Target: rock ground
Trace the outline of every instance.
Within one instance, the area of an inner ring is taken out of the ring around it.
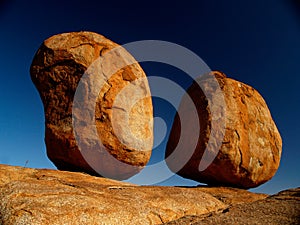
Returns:
[[[231,207],[225,210],[220,213],[212,213],[200,216],[189,216],[181,218],[178,220],[170,222],[164,224],[173,225],[179,225],[183,224],[198,225],[220,224],[229,225],[235,224],[240,225],[264,225],[268,224],[273,225],[289,225],[291,224],[296,225],[300,224],[300,187],[299,188],[286,190],[262,200],[260,200],[248,203],[238,204]]]
[[[236,188],[218,187],[175,187],[141,186],[99,177],[95,177],[77,172],[71,172],[42,169],[34,169],[4,165],[0,165],[0,224],[6,225],[15,224],[19,225],[24,224],[42,225],[53,224],[127,224],[258,224],[299,224],[299,188],[288,190],[272,196],[254,193]]]

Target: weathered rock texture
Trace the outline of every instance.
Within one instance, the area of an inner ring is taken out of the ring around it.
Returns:
[[[195,123],[200,122],[200,134],[198,139],[198,143],[192,156],[186,164],[178,171],[178,163],[180,158],[185,156],[190,147],[188,143],[180,149],[176,159],[169,157],[176,147],[180,136],[185,137],[192,138],[195,132],[193,129],[185,133],[181,133],[180,120],[178,115],[176,115],[169,139],[166,152],[167,163],[169,168],[181,176],[212,185],[221,185],[245,188],[250,188],[255,187],[271,179],[277,170],[280,162],[282,147],[282,140],[268,108],[263,98],[254,88],[235,80],[228,78],[221,72],[213,72],[210,74],[202,77],[198,80],[207,93],[214,97],[217,87],[211,86],[208,80],[215,76],[224,95],[225,104],[224,107],[227,110],[219,110],[220,118],[225,118],[225,128],[224,137],[219,148],[214,145],[206,151],[217,152],[216,156],[212,163],[203,171],[199,171],[199,164],[206,149],[210,134],[212,133],[211,126],[212,119],[211,110],[208,106],[208,100],[201,89],[195,81],[187,92],[194,102],[198,113],[199,121],[191,121]],[[187,119],[190,117],[188,109],[178,109],[186,112],[184,115]],[[179,107],[186,107],[183,101]],[[221,130],[222,121],[219,124]]]
[[[0,224],[4,225],[17,224],[46,225],[54,224],[58,225],[105,224],[138,224],[178,224],[182,225],[189,224],[282,224],[294,224],[299,218],[300,189],[286,191],[274,196],[269,197],[264,194],[256,194],[241,189],[221,187],[216,188],[212,187],[169,187],[139,186],[127,183],[89,175],[81,173],[8,166],[0,164]]]
[[[253,202],[242,204],[238,204],[231,207],[221,213],[211,213],[206,215],[198,216],[186,216],[175,221],[169,222],[164,224],[173,225],[180,225],[184,224],[195,225],[210,225],[219,224],[230,225],[234,224],[239,225],[254,225],[252,224],[261,225],[269,224],[276,225],[296,225],[300,224],[300,187],[295,189],[290,189],[269,197],[265,199]]]
[[[152,105],[148,83],[145,74],[137,62],[119,69],[119,65],[124,65],[127,61],[115,53],[109,55],[111,49],[118,48],[117,44],[98,34],[90,32],[75,32],[56,35],[44,41],[34,57],[30,71],[32,80],[37,88],[44,104],[45,118],[45,139],[48,157],[61,170],[82,171],[92,174],[97,174],[117,179],[125,179],[139,172],[148,161],[151,154],[153,134],[152,121]],[[72,113],[74,96],[80,81],[84,74],[88,77],[81,85],[76,111]],[[127,107],[115,106],[114,102],[121,90],[123,93],[122,98],[126,99]],[[131,89],[124,92],[124,88],[134,81]],[[94,111],[88,111],[87,106],[94,106]],[[91,130],[96,123],[96,136]],[[87,118],[94,114],[94,118],[90,118],[91,123],[87,123]],[[100,140],[103,145],[102,147],[95,143]],[[74,130],[74,124],[77,124],[77,131]],[[96,84],[101,87],[97,92]],[[97,99],[92,99],[92,95],[96,95]],[[126,116],[130,117],[127,122]],[[140,100],[136,101],[139,96]]]
[[[0,224],[41,224],[45,225],[50,224],[118,224],[159,224],[180,218],[186,215],[197,215],[225,209],[228,206],[212,196],[201,191],[201,189],[193,188],[151,187],[142,187],[103,178],[73,172],[69,172],[49,170],[40,170],[0,165]]]

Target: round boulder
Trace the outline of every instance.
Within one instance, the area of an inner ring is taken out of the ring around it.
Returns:
[[[229,186],[243,188],[251,188],[259,186],[273,177],[279,166],[282,149],[282,140],[265,101],[259,93],[253,88],[241,82],[228,78],[222,72],[212,72],[209,74],[201,77],[191,85],[183,99],[177,111],[182,112],[180,118],[178,112],[175,117],[172,129],[169,138],[166,151],[166,161],[169,168],[180,176],[211,185],[216,186]],[[189,105],[185,104],[188,95],[191,98],[197,110],[198,116],[198,121],[190,121],[190,123],[199,123],[200,131],[188,130],[182,131],[180,121],[188,121],[194,118],[189,115]],[[199,166],[201,162],[206,160],[207,156],[214,156],[213,160],[203,169]],[[188,140],[192,140],[196,134],[197,141],[196,147],[192,146]],[[215,103],[222,102],[222,97],[224,101],[223,106],[216,104],[209,105],[208,103],[212,98]],[[186,157],[188,151],[193,151],[190,158],[185,161],[179,159]],[[186,139],[185,144],[178,148],[179,139]],[[208,81],[215,78],[219,87],[213,85]],[[212,111],[219,115],[212,119]],[[217,139],[221,139],[220,144],[217,144]],[[214,120],[217,125],[211,126]],[[172,157],[176,150],[176,157]],[[223,94],[217,93],[218,89]],[[209,143],[210,139],[214,141]]]

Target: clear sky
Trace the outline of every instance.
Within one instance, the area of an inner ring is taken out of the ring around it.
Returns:
[[[238,0],[182,1],[149,1],[115,1],[111,3],[98,1],[46,1],[34,0],[30,1],[13,0],[0,2],[0,65],[1,71],[0,94],[0,163],[38,168],[56,168],[46,157],[44,139],[44,119],[42,103],[36,90],[30,79],[29,69],[33,56],[44,39],[59,33],[84,30],[97,32],[120,44],[136,41],[153,39],[173,42],[192,50],[206,62],[212,70],[221,70],[228,76],[253,86],[265,99],[283,139],[283,152],[280,168],[272,180],[261,186],[252,190],[256,192],[275,193],[283,189],[300,186],[300,159],[299,147],[300,133],[299,74],[300,56],[300,7],[296,0],[264,0],[242,1]],[[164,76],[187,88],[191,82],[182,71],[157,63],[141,63],[148,76]],[[154,113],[165,120],[169,130],[175,111],[167,102],[157,98],[154,102]],[[155,132],[156,140],[164,139],[154,150],[150,164],[162,160],[168,135],[162,137],[160,128],[156,127]],[[175,176],[160,184],[165,185],[193,185],[198,184]]]

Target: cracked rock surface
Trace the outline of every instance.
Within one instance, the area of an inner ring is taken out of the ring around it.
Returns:
[[[226,77],[225,74],[216,71],[201,77],[197,80],[202,84],[202,90],[195,81],[187,92],[193,101],[196,107],[198,115],[197,121],[192,119],[190,104],[187,104],[187,95],[183,98],[178,111],[184,112],[180,118],[176,115],[169,138],[166,153],[166,160],[170,169],[183,177],[188,178],[211,185],[219,185],[246,188],[256,187],[264,183],[272,178],[278,169],[280,161],[282,148],[282,142],[281,137],[271,115],[266,103],[263,98],[254,88],[241,82]],[[197,136],[195,129],[190,129],[182,130],[180,121],[190,124],[190,127],[199,122],[200,130],[199,136]],[[205,162],[212,155],[216,155],[214,159],[205,170],[200,170],[199,167],[200,162]],[[222,104],[216,83],[211,83],[212,77],[215,77],[220,90],[224,97],[224,104]],[[179,160],[185,158],[189,151],[193,151],[190,158],[186,162]],[[195,147],[190,144],[193,138],[197,138],[197,144]],[[211,109],[208,104],[208,97],[214,101]],[[183,145],[177,147],[180,138],[183,139]],[[214,113],[215,118],[212,118],[212,109]],[[219,138],[221,141],[219,146],[217,142]],[[176,152],[176,158],[171,155]],[[181,169],[177,166],[182,164]]]
[[[153,140],[153,113],[149,87],[144,71],[128,52],[103,36],[92,32],[74,32],[55,35],[44,41],[34,57],[30,70],[32,80],[39,92],[44,106],[45,118],[45,139],[48,157],[60,170],[78,171],[118,179],[127,179],[140,171],[146,164],[150,158]],[[118,51],[111,50],[117,47]]]

